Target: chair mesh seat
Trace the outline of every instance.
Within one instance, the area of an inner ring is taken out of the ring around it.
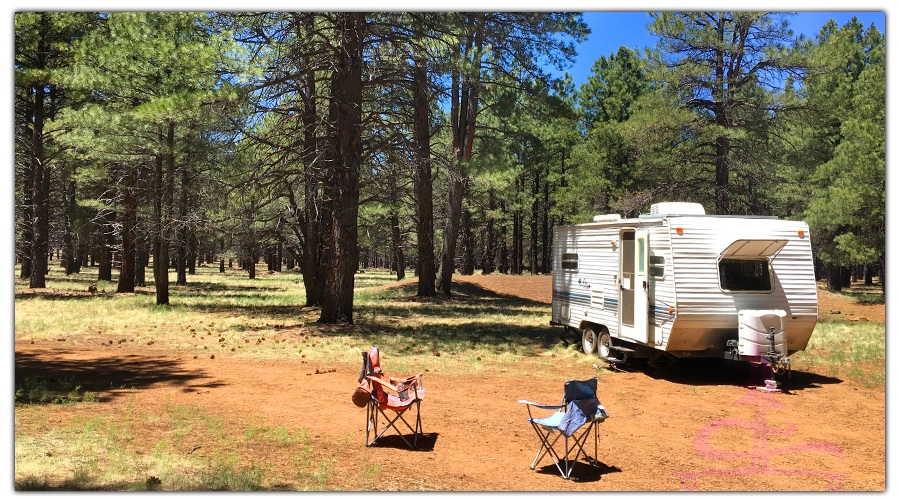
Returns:
[[[530,418],[527,420],[535,424],[554,429],[558,429],[561,422],[566,413],[558,411],[553,414],[544,418],[536,419]]]

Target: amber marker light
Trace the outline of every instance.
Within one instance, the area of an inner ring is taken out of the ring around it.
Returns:
[[[678,234],[682,234],[683,232],[683,228],[679,227],[675,229]]]
[[[805,231],[801,230],[798,230],[798,234],[801,238],[804,237]]]

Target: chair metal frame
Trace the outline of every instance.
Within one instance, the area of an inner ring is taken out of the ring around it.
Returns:
[[[519,400],[518,403],[527,405],[529,416],[528,421],[532,426],[541,441],[541,445],[529,469],[534,470],[540,461],[545,455],[549,455],[555,464],[563,479],[570,479],[572,471],[580,456],[584,456],[587,462],[595,469],[599,467],[598,452],[599,431],[598,424],[609,418],[604,408],[603,416],[599,417],[595,415],[589,418],[583,429],[576,430],[571,436],[567,436],[558,428],[569,405],[577,401],[595,396],[597,378],[584,381],[566,381],[563,399],[561,405],[544,405],[525,400]],[[532,412],[532,406],[544,410],[556,410],[556,412],[544,418],[535,418]],[[593,433],[595,448],[593,458],[583,449],[591,433]],[[564,437],[564,454],[560,455],[554,447],[561,437]],[[585,395],[582,391],[585,383],[591,394],[586,397],[574,397],[580,394]],[[568,442],[572,438],[572,447]],[[549,439],[555,434],[553,441]],[[574,456],[570,456],[574,451]]]
[[[421,374],[416,376],[401,380],[400,384],[406,384],[408,388],[404,390],[374,376],[365,377],[371,382],[379,385],[373,385],[372,395],[367,406],[366,447],[372,446],[386,431],[392,428],[411,449],[416,449],[418,438],[422,433],[420,404],[422,400],[419,393],[424,393],[424,389],[421,385]],[[398,420],[404,424],[413,434],[413,443],[410,442],[397,425]],[[405,413],[415,406],[415,427],[411,426],[404,416]],[[379,415],[383,416],[387,423],[379,433],[378,426]],[[384,410],[392,410],[396,413],[393,418],[389,417]],[[398,396],[392,396],[382,389],[387,388],[398,394]],[[410,395],[404,400],[399,397],[408,391]],[[386,398],[375,394],[382,393]],[[374,435],[370,441],[369,435]],[[375,387],[382,387],[381,391]]]
[[[371,395],[366,405],[367,421],[365,441],[366,448],[372,446],[388,430],[393,429],[412,450],[416,448],[419,437],[423,434],[422,430],[420,406],[425,394],[425,390],[422,380],[424,372],[412,376],[400,378],[388,376],[381,369],[378,348],[374,347],[363,353],[363,367],[359,381],[368,380]],[[404,416],[413,406],[415,410],[415,426],[410,425]],[[412,444],[398,426],[398,421],[403,423],[413,434]],[[385,419],[386,423],[379,432],[379,415]],[[387,409],[395,412],[392,419],[386,412]]]

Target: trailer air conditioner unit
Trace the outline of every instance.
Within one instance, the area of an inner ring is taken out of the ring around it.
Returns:
[[[621,220],[621,214],[605,214],[603,215],[595,215],[593,219],[594,223],[605,222],[616,222]]]
[[[650,215],[705,215],[705,210],[702,205],[698,203],[682,202],[665,202],[651,205],[651,210]]]

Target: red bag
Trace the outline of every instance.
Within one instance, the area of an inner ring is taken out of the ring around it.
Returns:
[[[359,407],[365,407],[368,403],[371,397],[371,391],[369,381],[364,379],[355,390],[352,395],[351,399],[354,404]]]

